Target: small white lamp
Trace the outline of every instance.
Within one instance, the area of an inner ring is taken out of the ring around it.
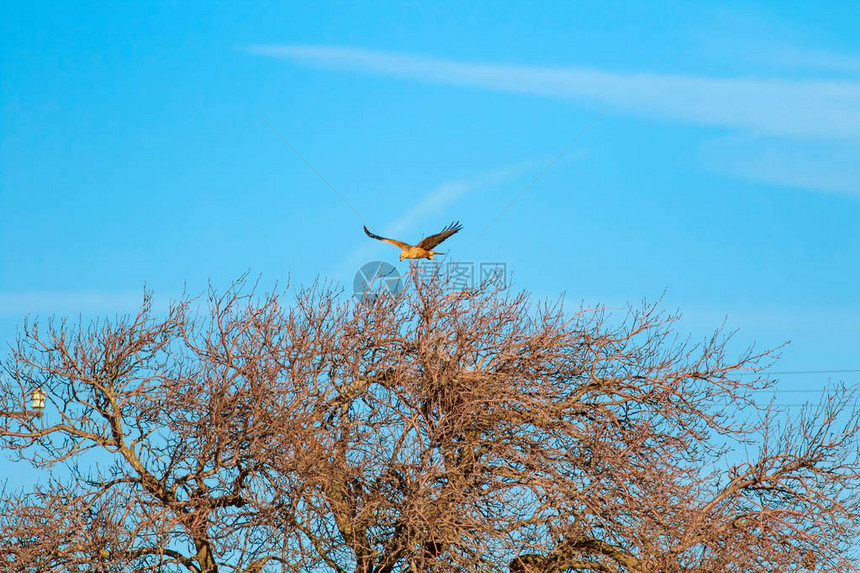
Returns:
[[[45,407],[46,394],[38,387],[32,391],[31,396],[31,409],[42,411]]]

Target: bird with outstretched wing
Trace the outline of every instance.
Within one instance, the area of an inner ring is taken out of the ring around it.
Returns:
[[[401,249],[400,260],[409,259],[419,259],[424,258],[432,260],[434,255],[446,253],[431,250],[452,235],[463,228],[458,221],[449,225],[438,233],[424,238],[416,245],[411,245],[404,242],[379,236],[371,233],[365,225],[364,230],[367,235],[372,238],[395,245]]]

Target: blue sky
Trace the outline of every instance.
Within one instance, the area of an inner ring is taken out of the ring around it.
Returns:
[[[410,241],[460,219],[465,229],[445,244],[456,261],[505,262],[517,287],[545,296],[618,306],[664,295],[664,308],[684,313],[682,326],[698,337],[726,322],[739,348],[790,343],[775,371],[860,369],[860,35],[860,4],[840,3],[822,7],[800,2],[651,3],[565,2],[533,4],[498,2],[438,3],[119,3],[33,2],[4,6],[0,35],[0,341],[7,346],[26,315],[110,316],[134,310],[146,284],[160,301],[226,284],[244,273],[301,286],[323,276],[349,288],[358,266],[373,259],[397,263],[397,250],[366,238],[361,229],[365,219],[376,232]],[[860,372],[780,376],[781,402],[809,400],[831,379],[860,384]],[[334,187],[336,194],[264,123],[268,122]],[[599,115],[592,127],[523,194],[528,185]]]

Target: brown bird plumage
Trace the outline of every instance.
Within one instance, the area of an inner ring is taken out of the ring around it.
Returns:
[[[445,253],[433,251],[432,248],[463,228],[458,221],[444,228],[441,232],[424,238],[416,245],[411,245],[404,242],[379,236],[372,233],[365,226],[364,231],[371,238],[386,242],[401,248],[400,260],[407,259],[419,259],[424,258],[432,260],[434,255]]]

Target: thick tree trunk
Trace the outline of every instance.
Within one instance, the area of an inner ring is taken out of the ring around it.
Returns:
[[[194,541],[197,552],[196,559],[200,566],[201,573],[218,573],[218,567],[211,550],[211,544],[206,539],[195,539]]]

